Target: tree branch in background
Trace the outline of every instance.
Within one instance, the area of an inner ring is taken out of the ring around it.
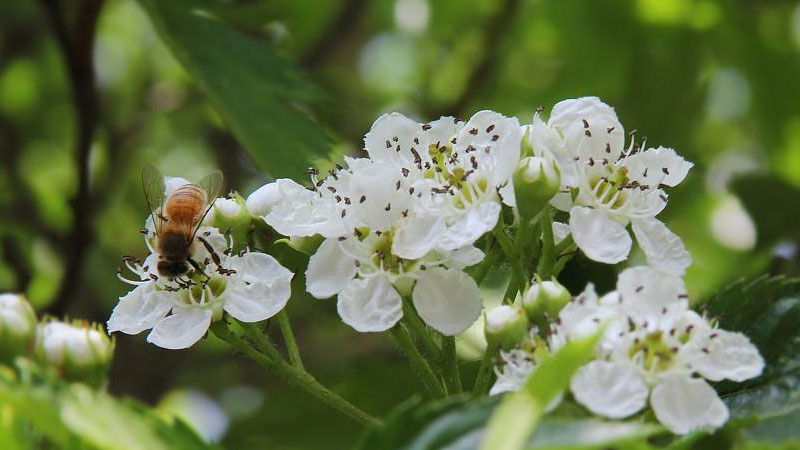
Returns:
[[[469,77],[461,94],[450,103],[432,108],[426,112],[426,117],[432,119],[444,116],[462,117],[466,115],[466,109],[475,98],[485,89],[498,65],[501,55],[501,49],[505,32],[514,18],[519,8],[520,0],[505,0],[501,4],[499,9],[487,24],[487,28],[482,58],[478,61]]]
[[[366,9],[365,0],[345,0],[337,16],[330,24],[313,46],[299,59],[298,64],[308,70],[312,70],[320,66],[327,56],[334,52],[336,48],[341,46],[347,42],[347,38],[356,31],[357,25]]]
[[[65,15],[58,0],[40,0],[65,59],[69,75],[77,118],[76,148],[74,156],[78,173],[78,187],[76,196],[70,200],[73,213],[73,224],[65,246],[66,252],[64,256],[68,260],[61,284],[54,300],[48,309],[50,314],[63,315],[79,282],[87,248],[91,238],[92,213],[93,209],[89,175],[89,159],[92,142],[98,119],[98,103],[93,62],[93,52],[97,20],[104,0],[83,0],[79,7],[73,35],[69,33]]]

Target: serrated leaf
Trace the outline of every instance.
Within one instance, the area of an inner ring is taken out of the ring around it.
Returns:
[[[733,331],[740,331],[747,335],[758,348],[765,360],[766,366],[761,376],[743,383],[718,383],[716,387],[730,409],[732,417],[741,419],[775,417],[800,409],[800,325],[800,279],[762,276],[748,281],[739,281],[722,290],[707,302],[707,312],[712,316],[720,318],[722,328]]]
[[[762,175],[750,175],[735,179],[732,185],[732,189],[737,195],[755,223],[757,232],[759,246],[767,245],[784,238],[795,238],[800,237],[800,231],[797,226],[800,221],[800,208],[792,207],[800,196],[800,189],[772,176]]]
[[[501,399],[497,397],[472,401],[465,397],[454,397],[423,406],[418,400],[404,403],[388,416],[382,426],[373,426],[365,432],[355,450],[477,450],[485,434],[487,421]],[[638,422],[614,422],[595,419],[573,419],[544,417],[525,447],[531,450],[584,449],[607,448],[621,442],[640,441],[663,430],[660,426]]]
[[[154,23],[161,38],[217,109],[225,122],[262,170],[275,177],[305,179],[304,171],[312,159],[325,156],[328,145],[326,134],[302,110],[298,103],[318,99],[321,95],[320,91],[300,75],[293,65],[276,55],[274,51],[227,25],[212,14],[219,11],[219,4],[201,0],[139,0]]]

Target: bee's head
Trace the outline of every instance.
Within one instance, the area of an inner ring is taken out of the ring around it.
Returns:
[[[189,269],[188,264],[183,260],[177,260],[173,261],[169,260],[162,260],[158,262],[157,268],[160,275],[166,277],[170,279],[177,277],[186,273]]]

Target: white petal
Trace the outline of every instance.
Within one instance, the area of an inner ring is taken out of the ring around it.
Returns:
[[[447,266],[449,267],[461,269],[471,266],[480,262],[484,257],[484,252],[472,246],[466,246],[447,253]]]
[[[458,149],[465,149],[470,145],[480,149],[490,148],[489,153],[481,152],[474,154],[479,159],[491,159],[491,177],[489,181],[491,186],[499,186],[510,178],[520,158],[522,131],[517,119],[506,117],[494,111],[482,110],[473,115],[460,131],[457,137]]]
[[[194,306],[177,306],[173,308],[173,313],[155,324],[152,331],[147,337],[147,341],[165,349],[182,349],[190,347],[201,339],[207,332],[211,322],[212,313],[210,309]]]
[[[277,183],[272,182],[262,186],[250,194],[246,200],[246,207],[250,214],[254,216],[263,217],[269,213],[272,207],[280,201],[280,190]]]
[[[181,177],[177,177],[165,176],[164,178],[165,190],[164,194],[165,198],[170,196],[174,191],[183,186],[192,183],[186,179]]]
[[[630,312],[643,318],[663,315],[665,309],[675,312],[684,309],[688,303],[685,298],[686,288],[681,278],[646,266],[639,266],[628,268],[619,274],[617,284],[617,289],[626,307],[626,311]]]
[[[383,164],[372,164],[353,173],[349,181],[349,194],[351,198],[358,201],[358,207],[350,208],[349,212],[357,217],[361,222],[372,230],[385,231],[393,227],[395,223],[403,217],[403,211],[410,209],[412,196],[399,194],[407,188],[408,178],[403,176],[403,172],[396,167]],[[398,191],[398,182],[400,186]]]
[[[554,240],[556,244],[560,243],[564,239],[570,234],[570,228],[568,224],[557,222],[553,222],[552,225]]]
[[[394,112],[389,114],[384,114],[376,120],[365,137],[365,147],[371,159],[378,163],[405,167],[412,170],[416,167],[414,154],[409,150],[414,147],[424,162],[431,161],[427,150],[430,144],[449,141],[462,124],[451,117],[443,117],[424,126],[398,113]]]
[[[483,235],[493,229],[497,222],[501,209],[500,203],[490,201],[470,208],[460,217],[458,221],[447,227],[446,232],[440,237],[439,247],[446,250],[454,250],[472,244]]]
[[[632,228],[640,248],[644,251],[649,265],[677,276],[683,276],[692,261],[691,256],[678,236],[668,229],[664,223],[654,218],[648,219],[632,219]]]
[[[357,271],[354,260],[341,250],[338,239],[329,238],[325,240],[311,257],[306,272],[306,283],[307,291],[316,298],[326,298],[340,292],[355,275]]]
[[[352,279],[338,296],[337,310],[340,316],[345,323],[360,332],[377,332],[387,330],[396,324],[402,317],[402,300],[400,296],[388,280],[382,276],[376,276],[366,279]]]
[[[174,304],[167,298],[168,294],[154,289],[154,283],[149,283],[138,286],[122,298],[114,309],[107,323],[108,332],[120,331],[127,334],[136,334],[153,327],[156,322],[165,317]]]
[[[479,317],[482,307],[480,292],[474,280],[459,269],[445,269],[438,267],[427,269],[417,282],[412,295],[414,306],[423,320],[435,329],[446,335],[455,335],[469,327]]]
[[[291,281],[293,274],[270,255],[259,253],[247,253],[240,257],[233,257],[231,267],[238,272],[229,282],[224,293],[225,300],[223,307],[232,317],[244,322],[255,322],[267,319],[283,309],[291,296]]]
[[[653,390],[650,401],[654,412],[659,421],[674,433],[683,435],[695,430],[710,427],[720,427],[726,422],[729,416],[728,410],[715,391],[704,380],[685,377],[672,377],[658,384]]]
[[[689,170],[693,167],[693,163],[687,161],[683,158],[677,155],[675,151],[670,148],[659,147],[655,149],[649,149],[632,155],[625,159],[624,165],[628,168],[631,178],[645,184],[655,185],[662,184],[669,186],[675,186],[683,181],[687,175]]]
[[[311,236],[319,234],[325,237],[336,237],[346,234],[344,223],[341,218],[341,210],[327,197],[321,198],[311,191],[289,179],[280,179],[275,181],[280,194],[280,200],[272,206],[269,212],[264,218],[267,224],[284,236]]]
[[[577,246],[592,260],[609,264],[613,264],[623,261],[628,257],[632,244],[632,240],[626,229],[603,212],[592,208],[575,206],[570,211],[570,231]]]
[[[615,419],[623,418],[631,415],[642,409],[646,405],[649,389],[633,367],[625,364],[620,364],[604,361],[592,361],[578,370],[571,380],[570,388],[577,401],[596,414]]]
[[[715,382],[724,379],[740,382],[760,375],[764,367],[764,361],[758,350],[745,335],[737,332],[730,332],[722,330],[711,330],[712,336],[704,341],[697,357],[691,363],[692,368],[705,378]]]
[[[444,218],[431,215],[418,215],[400,221],[397,226],[392,244],[392,253],[402,258],[409,259],[418,259],[437,247],[439,238],[444,232],[446,227]]]
[[[586,161],[589,157],[599,160],[606,158],[611,161],[615,161],[621,153],[624,146],[624,130],[613,108],[604,103],[598,97],[583,97],[583,98],[563,100],[553,107],[548,123],[550,127],[557,129],[563,137],[567,149],[576,149],[582,161]]]

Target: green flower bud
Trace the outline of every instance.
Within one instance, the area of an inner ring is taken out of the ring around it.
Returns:
[[[560,171],[555,161],[536,156],[521,158],[513,175],[514,191],[518,210],[523,219],[531,219],[542,210],[559,190],[560,186]]]
[[[484,330],[486,339],[488,344],[491,348],[500,347],[506,350],[513,348],[528,335],[528,321],[524,312],[518,307],[506,305],[500,305],[489,310],[485,315],[485,325]]]
[[[23,296],[19,294],[6,293],[0,295],[0,363],[11,364],[17,356],[27,355],[33,346],[36,333],[36,316],[31,306]]]
[[[225,233],[229,230],[233,239],[234,251],[238,251],[244,248],[247,244],[247,237],[251,227],[251,222],[252,218],[246,206],[246,200],[238,194],[233,193],[230,198],[217,198],[208,216],[212,216],[209,221],[210,225]]]
[[[42,365],[53,367],[68,381],[80,381],[95,387],[99,387],[104,383],[113,357],[114,343],[100,325],[77,322],[69,323],[52,320],[39,325],[37,336],[35,352],[36,358]]]
[[[551,320],[557,317],[562,308],[572,299],[571,295],[567,289],[555,280],[553,281],[538,281],[533,283],[525,293],[522,300],[524,309],[527,314],[529,319],[539,325],[546,325],[548,317]]]

